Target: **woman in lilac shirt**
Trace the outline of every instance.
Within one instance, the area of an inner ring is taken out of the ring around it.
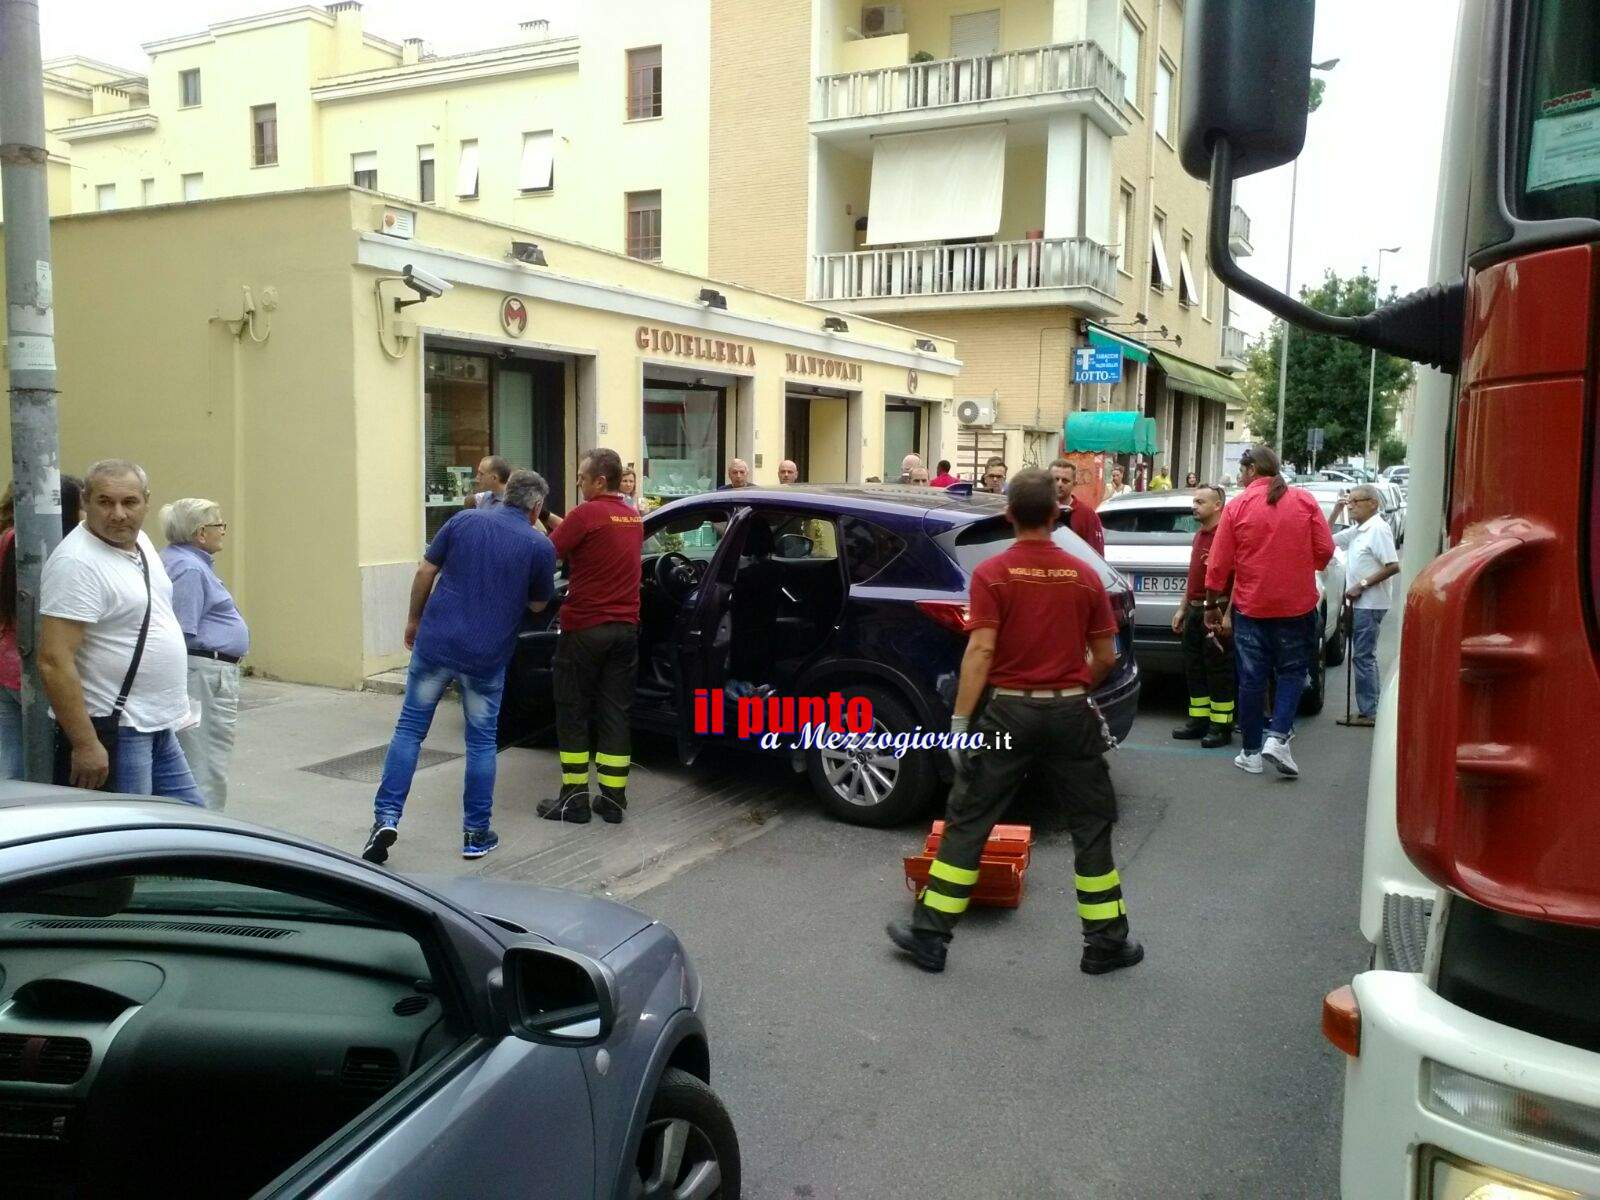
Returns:
[[[234,601],[214,569],[214,556],[221,550],[228,527],[216,502],[200,498],[184,498],[166,505],[160,514],[167,545],[160,554],[172,584],[172,605],[189,649],[188,690],[193,724],[176,735],[208,808],[219,810],[225,807],[229,766],[234,742],[240,683],[239,663],[249,651],[249,631]]]

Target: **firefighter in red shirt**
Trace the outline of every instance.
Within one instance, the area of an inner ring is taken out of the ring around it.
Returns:
[[[584,501],[572,509],[550,535],[557,555],[568,567],[568,593],[559,614],[561,630],[552,666],[562,784],[558,795],[537,805],[539,817],[588,824],[592,811],[611,824],[622,821],[627,806],[626,788],[631,760],[630,714],[636,678],[643,521],[620,493],[623,466],[616,451],[600,447],[585,454],[577,477]],[[591,797],[588,785],[592,760],[600,790]]]
[[[924,970],[942,971],[949,940],[977,882],[980,855],[990,833],[1031,771],[1047,781],[1064,807],[1075,850],[1075,884],[1084,940],[1081,970],[1096,975],[1141,962],[1144,948],[1130,938],[1120,878],[1113,859],[1111,837],[1117,803],[1104,753],[1115,744],[1089,692],[1116,666],[1116,623],[1096,568],[1056,546],[1051,536],[1060,514],[1052,478],[1039,468],[1027,468],[1009,481],[1007,516],[1018,533],[1014,545],[978,566],[971,577],[969,634],[951,724],[951,733],[982,735],[982,748],[950,751],[957,770],[941,844],[910,921],[890,922],[887,935]]]
[[[1235,711],[1235,676],[1231,629],[1224,610],[1224,628],[1214,631],[1206,627],[1206,567],[1225,504],[1225,493],[1213,484],[1196,487],[1192,501],[1193,514],[1199,526],[1193,538],[1185,597],[1172,622],[1173,632],[1182,636],[1183,658],[1189,698],[1188,721],[1171,733],[1175,739],[1200,740],[1202,748],[1211,749],[1231,745]]]
[[[1205,618],[1208,629],[1221,631],[1229,579],[1233,580],[1231,613],[1238,675],[1238,715],[1243,749],[1233,762],[1243,771],[1260,774],[1269,760],[1284,777],[1297,778],[1300,771],[1288,747],[1313,654],[1320,653],[1317,575],[1331,559],[1334,548],[1331,531],[1316,499],[1304,489],[1289,487],[1281,477],[1279,457],[1266,445],[1249,446],[1239,460],[1244,492],[1227,505],[1212,546],[1206,572],[1207,603]],[[1264,711],[1269,677],[1275,685],[1274,710],[1269,720]]]
[[[1103,525],[1092,505],[1078,501],[1073,492],[1077,482],[1076,465],[1064,458],[1059,458],[1051,464],[1050,475],[1054,481],[1056,497],[1067,519],[1068,527],[1093,549],[1097,555],[1104,556],[1105,544]]]

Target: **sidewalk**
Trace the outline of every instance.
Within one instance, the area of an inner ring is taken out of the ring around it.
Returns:
[[[533,806],[558,789],[559,767],[554,749],[507,748],[498,756],[494,822],[502,847],[480,861],[461,859],[461,792],[465,766],[463,718],[459,704],[445,702],[438,709],[387,866],[406,873],[475,874],[625,897],[644,891],[698,860],[753,837],[781,817],[788,805],[808,802],[809,788],[780,764],[762,763],[752,769],[752,757],[726,754],[683,768],[669,743],[653,739],[636,745],[629,787],[630,813],[622,825],[571,825],[538,819]],[[398,696],[327,689],[246,678],[243,684],[227,814],[358,853],[371,826],[373,796],[401,700]]]

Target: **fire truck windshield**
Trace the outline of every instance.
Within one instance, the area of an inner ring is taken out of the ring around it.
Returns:
[[[1515,198],[1519,217],[1530,220],[1582,217],[1600,218],[1600,86],[1600,6],[1592,0],[1537,0],[1530,7],[1520,112]]]

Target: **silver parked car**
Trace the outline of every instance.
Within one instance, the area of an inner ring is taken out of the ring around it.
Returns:
[[[1109,500],[1098,509],[1106,540],[1105,560],[1128,579],[1135,598],[1134,652],[1141,671],[1182,672],[1181,639],[1171,631],[1172,619],[1184,600],[1192,539],[1198,527],[1192,512],[1192,492],[1185,490],[1138,493]],[[1322,623],[1324,652],[1315,663],[1300,707],[1307,715],[1320,711],[1323,703],[1325,667],[1342,663],[1345,649],[1339,614],[1345,583],[1343,558],[1338,552],[1325,569],[1317,574],[1318,608]]]
[[[676,936],[641,913],[600,899],[470,877],[420,884],[314,843],[178,803],[0,783],[0,1137],[8,1196],[73,1196],[474,1197],[738,1197],[740,1154],[732,1122],[711,1088],[699,980]]]

